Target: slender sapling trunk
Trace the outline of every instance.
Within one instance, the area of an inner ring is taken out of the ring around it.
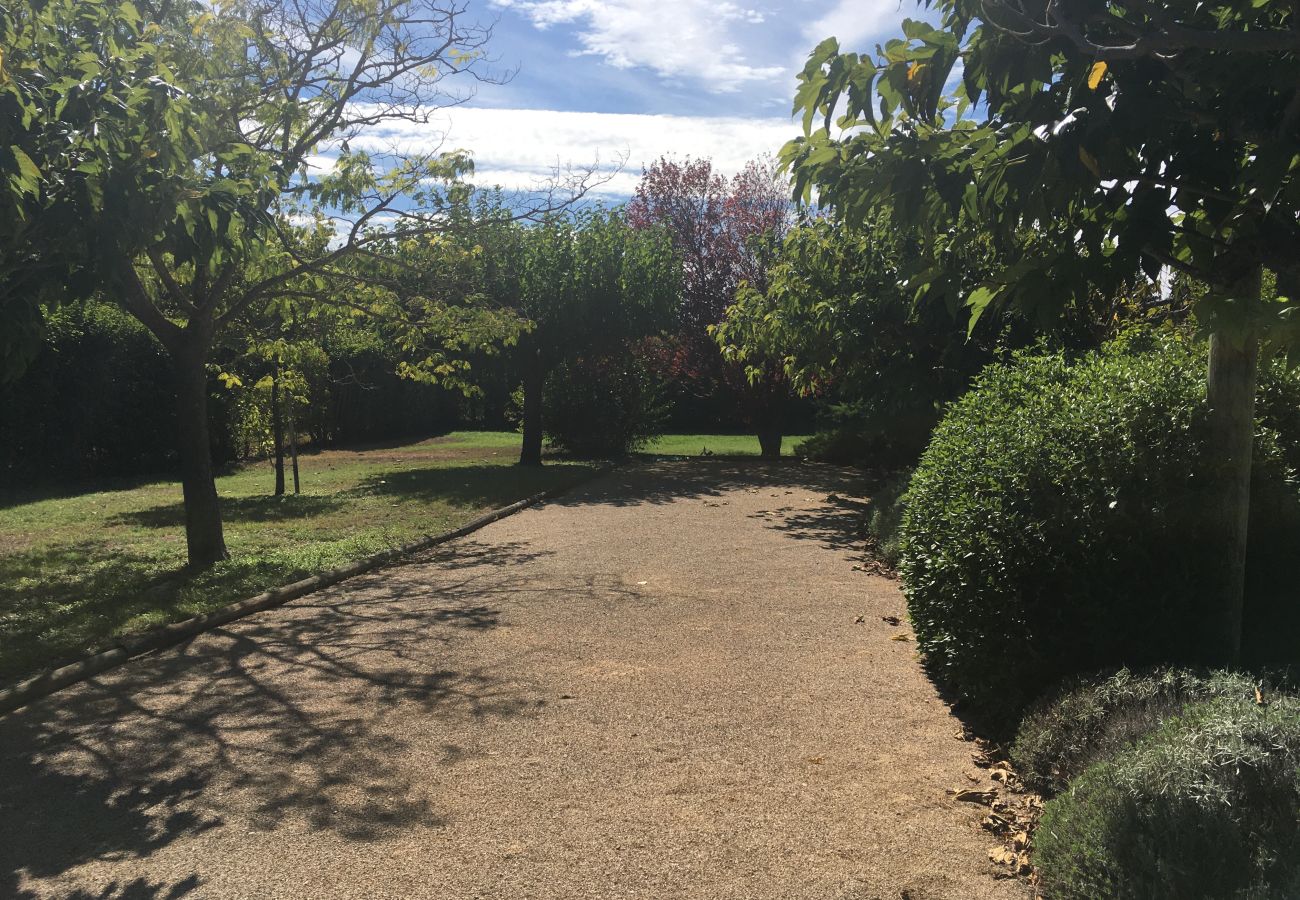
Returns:
[[[542,396],[545,379],[545,374],[539,354],[533,352],[526,363],[523,382],[524,401],[523,420],[523,434],[520,465],[537,466],[542,465]]]
[[[294,495],[300,494],[300,482],[296,433],[295,411],[291,402],[288,411],[289,440],[292,464]]]
[[[285,492],[285,484],[283,443],[283,429],[279,382],[279,366],[277,361],[273,370],[271,388],[271,401],[275,482],[274,496],[282,496]]]
[[[1216,332],[1210,340],[1207,392],[1209,410],[1209,451],[1218,465],[1206,514],[1209,543],[1215,555],[1222,618],[1217,631],[1219,663],[1231,666],[1240,664],[1241,654],[1254,427],[1254,413],[1259,347],[1258,335],[1251,329],[1231,336]],[[1260,293],[1260,274],[1258,268],[1236,288],[1234,299],[1257,304]]]

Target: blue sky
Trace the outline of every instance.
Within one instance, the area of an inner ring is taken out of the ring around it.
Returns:
[[[736,172],[748,158],[775,150],[798,131],[789,116],[796,74],[810,50],[823,38],[834,34],[847,49],[871,50],[877,42],[897,34],[902,18],[917,15],[912,0],[792,0],[471,0],[471,14],[497,23],[490,49],[496,71],[518,69],[508,84],[480,86],[469,106],[446,111],[447,143],[474,152],[480,184],[496,182],[508,188],[523,188],[545,177],[554,166],[623,163],[623,171],[602,189],[611,200],[627,196],[644,166],[662,154],[708,156],[725,172]]]

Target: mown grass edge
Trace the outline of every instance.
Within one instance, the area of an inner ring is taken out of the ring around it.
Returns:
[[[217,627],[256,613],[281,606],[290,601],[379,568],[396,560],[467,535],[520,511],[563,494],[610,472],[614,466],[603,466],[579,481],[549,489],[486,513],[457,528],[435,535],[427,535],[397,547],[376,552],[354,562],[229,604],[214,611],[157,627],[136,635],[126,636],[114,645],[71,663],[43,671],[0,691],[0,717],[147,653],[168,648]]]

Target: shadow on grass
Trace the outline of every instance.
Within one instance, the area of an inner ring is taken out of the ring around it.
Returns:
[[[68,499],[91,493],[103,493],[128,491],[167,480],[168,475],[155,473],[147,475],[93,479],[78,479],[61,483],[39,483],[21,486],[10,485],[0,486],[0,510],[49,500]]]
[[[43,666],[63,664],[106,640],[108,636],[140,613],[158,611],[166,616],[180,601],[179,592],[189,577],[179,566],[168,567],[160,558],[106,547],[96,541],[82,541],[75,544],[28,550],[0,556],[0,686]]]
[[[167,621],[212,608],[315,573],[318,556],[293,551],[284,537],[268,534],[269,548],[258,548],[256,531],[246,535],[251,549],[197,575],[183,570],[183,505],[177,503],[117,515],[108,523],[147,529],[147,543],[127,550],[96,538],[70,544],[29,548],[0,556],[0,685],[43,667],[62,664],[105,645],[113,635],[137,620]],[[353,489],[330,496],[249,497],[222,500],[225,521],[275,529],[278,524],[299,522],[300,549],[310,550],[317,531],[326,542],[336,542],[353,531],[346,516],[362,497],[375,496],[393,502],[438,505],[445,511],[471,515],[481,508],[495,508],[549,488],[575,483],[592,471],[589,465],[555,465],[532,469],[497,464],[388,471],[374,475]],[[367,526],[355,536],[365,537],[375,526]]]
[[[56,878],[85,863],[122,861],[128,878],[141,871],[138,862],[175,842],[221,828],[234,835],[273,831],[282,825],[329,832],[349,841],[371,841],[411,829],[437,829],[448,823],[435,804],[438,785],[467,754],[451,743],[431,746],[390,725],[397,715],[428,722],[414,730],[417,737],[496,718],[533,714],[543,705],[526,686],[477,664],[451,665],[449,647],[461,634],[499,628],[502,602],[535,591],[519,565],[540,556],[522,544],[463,544],[428,559],[448,575],[431,585],[426,573],[384,570],[278,610],[220,628],[185,646],[143,659],[0,720],[0,896],[26,899],[38,896],[24,882]],[[195,854],[195,871],[175,883],[115,880],[76,897],[179,898],[203,883],[202,854]],[[112,874],[82,875],[83,884]]]
[[[305,494],[295,495],[265,496],[222,498],[220,502],[223,520],[228,523],[289,521],[308,518],[338,510],[346,504],[346,500],[339,495],[325,496]],[[184,526],[184,505],[178,502],[142,510],[120,513],[107,520],[108,525],[126,525],[150,528],[179,528]]]
[[[342,493],[342,497],[380,496],[406,502],[446,502],[463,506],[499,507],[547,489],[575,483],[593,471],[593,464],[553,463],[540,467],[524,467],[512,465],[474,465],[396,470],[377,474],[364,479],[357,487]]]

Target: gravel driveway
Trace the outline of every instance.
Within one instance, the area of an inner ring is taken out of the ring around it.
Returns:
[[[654,463],[624,470],[421,557],[216,630],[181,647],[143,659],[0,720],[0,897],[157,898],[783,898],[928,900],[1026,897],[1022,884],[993,879],[978,810],[944,794],[972,771],[968,744],[916,664],[913,645],[880,617],[904,613],[897,584],[853,568],[861,553],[852,536],[861,511],[850,476],[829,467],[708,462]]]

